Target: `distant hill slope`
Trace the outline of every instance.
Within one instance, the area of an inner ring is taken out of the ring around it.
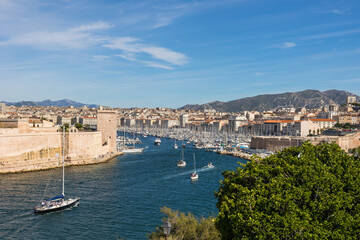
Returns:
[[[38,101],[27,101],[13,102],[9,102],[1,101],[7,105],[13,105],[18,107],[23,106],[51,106],[64,107],[68,106],[81,107],[85,105],[86,106],[91,108],[95,108],[99,107],[99,105],[93,104],[85,104],[73,101],[68,99],[64,99],[55,101],[52,101],[48,99],[47,100],[36,102]]]
[[[214,109],[218,111],[230,112],[249,111],[255,110],[256,111],[264,111],[273,109],[279,107],[295,107],[318,108],[324,105],[329,104],[333,104],[335,103],[341,105],[345,103],[347,96],[357,96],[358,101],[360,97],[356,95],[346,91],[336,90],[328,90],[323,92],[316,90],[304,90],[306,91],[293,92],[289,92],[278,94],[268,94],[251,97],[244,98],[227,102],[216,101],[199,105],[200,104],[189,105],[185,105],[179,109],[191,109],[195,110]]]

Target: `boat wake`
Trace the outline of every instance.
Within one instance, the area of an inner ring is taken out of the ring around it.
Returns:
[[[192,170],[188,170],[190,171],[186,171],[176,174],[167,176],[162,179],[164,180],[168,180],[173,178],[178,177],[185,175],[189,175],[194,171]],[[203,172],[213,170],[216,168],[214,167],[210,168],[206,166],[203,167],[198,169],[197,168],[197,172]]]

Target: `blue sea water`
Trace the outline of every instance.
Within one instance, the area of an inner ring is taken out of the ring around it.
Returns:
[[[166,206],[182,212],[191,212],[197,217],[213,215],[217,214],[216,199],[213,194],[218,189],[223,178],[221,173],[226,170],[234,170],[239,166],[238,162],[246,163],[246,160],[224,155],[193,149],[188,144],[184,151],[187,164],[186,168],[178,168],[175,163],[180,159],[181,149],[173,149],[174,140],[163,138],[161,146],[154,146],[154,137],[140,138],[144,142],[137,147],[150,147],[139,154],[126,154],[113,159],[106,163],[93,165],[66,167],[65,196],[70,197],[81,197],[80,203],[76,207],[58,212],[39,215],[33,213],[34,206],[43,198],[51,197],[61,193],[61,185],[62,173],[61,168],[49,170],[17,174],[10,174],[0,175],[0,239],[124,239],[128,240],[137,239],[147,239],[147,233],[154,231],[156,226],[160,226],[163,215],[160,211],[161,207]],[[190,181],[190,174],[193,170],[193,153],[196,153],[196,163],[199,176],[199,180],[195,182]],[[211,169],[205,167],[211,161],[215,167]]]

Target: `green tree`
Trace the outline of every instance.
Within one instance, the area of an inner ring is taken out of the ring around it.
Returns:
[[[217,205],[219,213],[215,224],[221,233],[222,239],[360,239],[360,162],[347,154],[336,144],[325,144],[314,146],[307,142],[300,147],[289,148],[263,159],[253,157],[252,161],[235,171],[227,171],[223,173],[224,178],[218,192],[214,194],[218,199]]]
[[[170,221],[172,225],[171,233],[168,237],[168,240],[205,240],[209,239],[214,240],[220,240],[220,235],[219,231],[215,228],[214,219],[213,217],[197,219],[194,215],[190,213],[186,214],[171,210],[170,208],[164,207],[160,211],[166,215],[162,222]],[[156,231],[148,235],[149,239],[154,240],[158,240],[165,239],[162,226],[156,227]]]
[[[83,127],[84,126],[80,123],[76,123],[75,126],[77,129],[82,129]]]
[[[64,126],[65,128],[65,132],[68,132],[68,130],[70,127],[68,123],[64,123],[61,127],[60,125],[59,131],[61,131],[62,133]]]

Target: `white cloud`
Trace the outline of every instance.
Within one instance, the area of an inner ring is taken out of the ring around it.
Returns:
[[[160,60],[168,64],[175,65],[183,65],[188,62],[188,58],[184,54],[176,52],[166,48],[161,47],[153,46],[146,44],[139,43],[140,39],[129,37],[122,37],[111,40],[109,44],[105,44],[102,46],[112,49],[117,49],[123,51],[123,53],[116,56],[120,57],[129,61],[134,61],[143,63],[149,66],[158,67],[166,69],[173,69],[173,67],[151,61],[143,60],[140,58],[146,58],[150,57],[154,59]]]
[[[148,66],[153,67],[165,69],[170,70],[174,69],[173,67],[161,64],[154,62],[145,61],[141,62]]]
[[[136,43],[136,42],[140,41],[139,39],[131,37],[118,37],[120,38],[116,38],[109,41],[109,43],[102,45],[105,47],[112,49],[118,49],[122,50],[126,52],[142,52],[138,49],[142,46]]]
[[[103,21],[99,21],[94,23],[86,25],[82,25],[79,27],[74,28],[69,31],[76,32],[92,31],[97,30],[104,30],[108,29],[112,27],[113,26],[108,23]]]
[[[50,31],[37,31],[19,34],[12,37],[7,40],[0,42],[0,45],[14,45],[31,46],[44,49],[53,50],[58,50],[66,48],[75,49],[79,49],[84,48],[98,44],[103,42],[108,38],[100,37],[96,36],[91,33],[91,31],[102,29],[106,29],[110,27],[110,25],[101,21],[96,23],[82,26],[63,31],[52,32]]]
[[[97,38],[88,33],[74,32],[67,32],[69,31],[61,32],[52,32],[41,31],[37,32],[32,32],[19,35],[15,36],[8,40],[0,43],[0,45],[16,45],[31,46],[39,48],[44,48],[50,50],[57,50],[65,48],[76,49],[84,48],[98,43],[102,41],[102,38]]]
[[[93,58],[95,60],[101,60],[110,59],[111,57],[110,56],[102,55],[94,55]]]
[[[159,59],[172,64],[175,65],[183,65],[187,62],[187,58],[184,54],[178,53],[168,49],[160,47],[142,47],[141,50],[142,51],[149,54],[154,58]]]
[[[284,44],[283,42],[282,48],[286,48],[284,49],[291,48],[297,46],[296,43],[292,42],[285,42]]]

